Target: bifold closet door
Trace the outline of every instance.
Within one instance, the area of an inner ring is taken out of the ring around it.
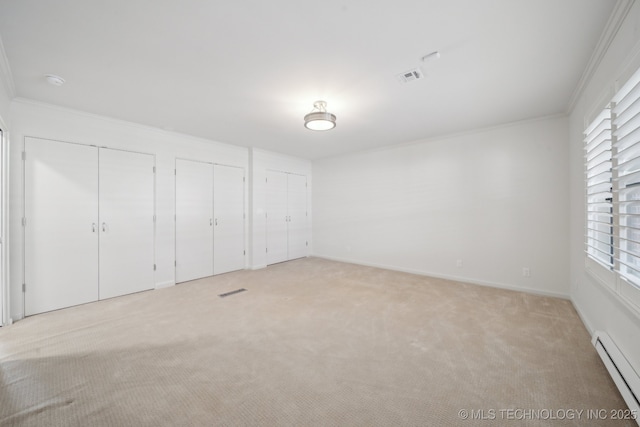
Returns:
[[[213,165],[208,163],[176,159],[176,282],[179,283],[213,275]]]
[[[214,189],[213,193],[214,201],[214,234],[213,238],[214,252],[214,274],[218,274],[243,269],[245,265],[244,226],[244,169],[237,167],[221,165],[214,165]]]
[[[294,259],[307,256],[307,183],[306,176],[293,174],[287,174],[287,193],[288,227],[288,259]]]
[[[93,147],[25,137],[25,163],[24,167],[25,189],[25,315],[30,315],[98,300],[98,267],[98,149]]]
[[[288,250],[287,225],[288,221],[287,204],[287,173],[272,171],[267,171],[266,176],[266,191],[267,231],[266,235],[267,247],[267,264],[272,264],[282,262],[288,260]]]
[[[154,287],[154,159],[152,155],[100,148],[99,155],[100,213],[99,218],[100,252],[99,298],[103,299],[151,289]]]
[[[5,284],[7,287],[9,283],[5,283],[5,276],[4,272],[5,268],[4,264],[5,254],[7,250],[4,226],[5,222],[5,211],[9,210],[5,208],[0,211],[0,325],[3,325],[5,319],[4,312]],[[5,189],[6,164],[5,163],[6,144],[3,137],[3,132],[0,128],[0,206],[6,206]]]

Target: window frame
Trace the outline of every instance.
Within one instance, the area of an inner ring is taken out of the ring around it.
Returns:
[[[627,193],[635,193],[634,187],[640,187],[640,124],[640,68],[627,81],[610,99],[606,106],[584,127],[585,138],[583,148],[585,152],[584,166],[585,204],[585,270],[598,282],[611,292],[636,314],[640,314],[640,191],[627,200]],[[611,188],[611,244],[613,263],[606,263],[593,254],[590,233],[594,228],[590,196],[590,181],[588,160],[597,156],[589,156],[589,142],[597,139],[589,134],[599,127],[598,120],[610,120],[610,156],[611,168],[610,172]],[[626,207],[632,204],[638,204],[638,213],[633,212]],[[638,237],[633,236],[629,237],[628,230],[638,230]],[[617,127],[619,123],[630,128],[620,132]],[[630,217],[634,221],[631,226],[627,221]],[[625,104],[624,108],[619,108],[621,101]],[[625,115],[624,119],[619,119],[618,114]],[[630,141],[624,138],[634,134]],[[632,152],[625,150],[634,147]]]

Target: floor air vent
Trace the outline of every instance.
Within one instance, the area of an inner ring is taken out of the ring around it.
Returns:
[[[593,334],[592,342],[612,378],[628,406],[631,411],[635,411],[636,414],[640,414],[640,378],[636,372],[608,334],[603,332],[598,331]],[[640,419],[636,421],[640,424]]]
[[[239,289],[231,291],[225,293],[219,294],[219,297],[223,298],[229,296],[240,293],[246,291],[246,289],[244,288],[240,288],[242,289]]]

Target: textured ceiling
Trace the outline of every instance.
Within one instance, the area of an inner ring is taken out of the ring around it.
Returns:
[[[326,1],[276,0],[270,1],[142,0],[0,0],[0,33],[13,76],[17,96],[238,145],[251,146],[312,159],[541,116],[565,112],[614,6],[616,0],[466,0]],[[328,110],[338,116],[336,129],[321,133],[305,130],[302,119],[318,98],[328,102]],[[426,78],[402,85],[395,75],[418,66]],[[68,83],[59,88],[46,83],[43,76],[50,73],[64,77]],[[442,58],[422,62],[419,58],[438,49]]]

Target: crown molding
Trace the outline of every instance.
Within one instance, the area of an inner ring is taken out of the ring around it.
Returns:
[[[567,109],[567,115],[572,112],[577,102],[599,66],[633,5],[636,0],[618,0],[616,3],[593,53],[590,58],[588,63],[569,101]]]
[[[2,82],[10,99],[14,98],[16,93],[12,75],[11,70],[8,59],[5,52],[4,46],[0,38],[0,79]]]

